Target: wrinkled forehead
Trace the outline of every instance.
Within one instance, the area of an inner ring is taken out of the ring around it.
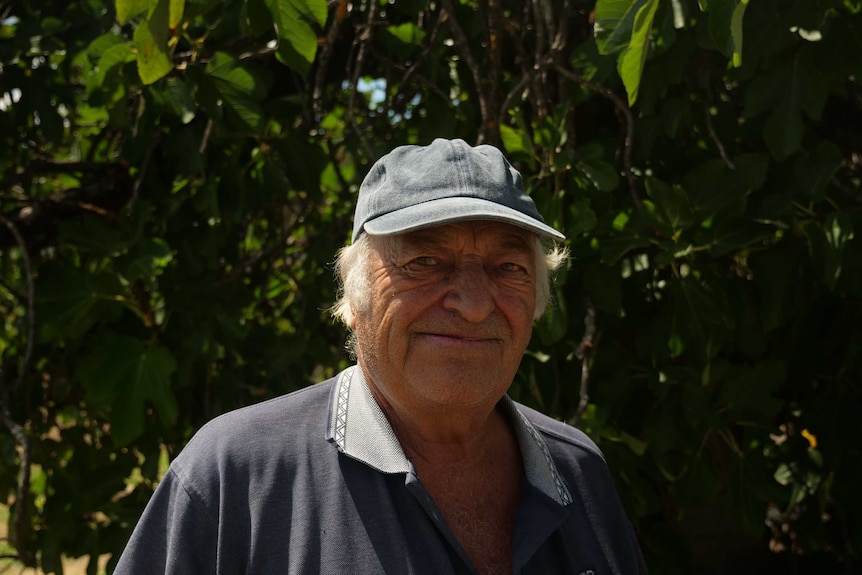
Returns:
[[[424,228],[414,231],[384,236],[373,236],[373,244],[379,249],[393,254],[410,249],[461,249],[466,248],[530,254],[533,250],[538,235],[520,227],[500,222],[483,220],[472,220]]]

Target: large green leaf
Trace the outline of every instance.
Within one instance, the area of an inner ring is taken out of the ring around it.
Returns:
[[[718,49],[738,67],[742,62],[743,18],[749,0],[711,0],[709,4],[709,32]]]
[[[266,91],[265,83],[260,75],[249,64],[245,65],[227,53],[219,52],[214,55],[213,60],[207,65],[207,76],[212,82],[217,92],[222,96],[227,107],[233,111],[241,123],[249,129],[256,132],[261,129],[263,121],[263,111],[259,101]]]
[[[171,4],[170,0],[157,0],[150,12],[148,18],[139,24],[134,33],[134,46],[137,51],[137,60],[138,72],[143,84],[152,84],[166,75],[173,69],[172,55],[168,45],[170,34],[169,24]]]
[[[744,201],[751,192],[760,188],[764,185],[769,164],[769,158],[763,154],[744,154],[731,159],[735,167],[731,168],[719,159],[711,159],[696,166],[683,177],[682,186],[686,192],[693,211],[701,217],[710,218]]]
[[[781,407],[783,402],[773,397],[773,392],[781,386],[786,377],[786,368],[782,361],[771,359],[758,364],[754,368],[746,367],[735,368],[731,371],[727,380],[722,384],[720,401],[724,404],[727,410],[725,416],[730,421],[752,422],[758,424],[768,423]]]
[[[618,72],[623,81],[627,92],[629,106],[633,105],[637,98],[642,74],[646,60],[650,43],[650,35],[656,11],[660,0],[648,0],[638,10],[633,25],[630,43],[623,51],[618,60]]]
[[[812,221],[805,222],[803,227],[808,239],[810,252],[813,262],[819,267],[822,281],[830,290],[834,289],[842,273],[845,245],[856,236],[852,219],[848,214],[840,212],[830,214],[822,224]]]
[[[120,24],[126,24],[129,20],[146,12],[150,9],[151,5],[154,5],[156,0],[116,0],[115,4],[117,19]]]
[[[185,0],[170,0],[169,17],[169,28],[173,30],[177,29],[183,20],[185,5]]]
[[[601,54],[614,54],[628,47],[631,41],[636,18],[642,7],[648,3],[657,4],[654,0],[598,0],[596,4],[594,30],[597,46]],[[654,12],[654,8],[648,9]]]
[[[44,341],[74,339],[79,338],[96,324],[116,317],[122,308],[123,288],[115,275],[102,271],[86,272],[67,264],[59,263],[42,267],[36,291],[39,316],[40,336]]]
[[[402,42],[409,44],[416,44],[421,45],[426,35],[424,31],[415,24],[411,22],[406,22],[401,24],[387,27],[386,31]]]
[[[675,229],[685,228],[691,225],[694,220],[685,191],[678,185],[669,185],[654,177],[647,177],[645,185],[647,193],[654,200],[656,207],[656,216],[659,220]]]
[[[267,0],[267,5],[272,15],[277,31],[279,42],[277,54],[280,60],[290,67],[302,73],[306,73],[314,59],[317,48],[317,35],[310,23],[321,25],[326,21],[327,9],[325,0]]]
[[[802,194],[815,200],[821,200],[834,175],[839,168],[843,159],[841,151],[835,144],[829,141],[822,141],[810,153],[798,155],[794,164],[793,173],[793,183]]]
[[[177,405],[170,389],[171,376],[176,369],[176,362],[172,354],[162,346],[146,343],[134,337],[112,334],[102,340],[98,347],[82,359],[78,372],[78,376],[87,393],[88,400],[95,405],[109,406],[112,437],[117,446],[127,445],[143,432],[147,402],[152,402],[161,420],[168,426],[177,418]]]

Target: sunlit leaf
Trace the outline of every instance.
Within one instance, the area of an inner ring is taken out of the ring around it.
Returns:
[[[421,44],[426,36],[425,32],[415,24],[411,22],[406,22],[401,24],[387,27],[386,29],[388,33],[393,35],[401,41],[408,44]]]
[[[637,15],[643,6],[649,3],[658,4],[653,0],[597,0],[595,11],[594,33],[600,54],[613,54],[629,46]]]
[[[321,25],[325,22],[327,11],[325,0],[267,0],[267,5],[272,15],[279,39],[278,56],[285,64],[302,73],[307,72],[316,53],[317,47],[317,35],[310,23]]]
[[[170,50],[168,46],[169,30],[169,0],[158,0],[147,19],[139,24],[134,33],[134,46],[137,51],[137,62],[139,75],[143,84],[152,84],[166,75],[173,69]]]
[[[618,72],[624,83],[628,96],[628,102],[631,107],[637,99],[641,78],[646,60],[650,43],[650,35],[656,11],[660,0],[647,0],[638,10],[634,20],[630,43],[623,51],[618,60]]]
[[[148,11],[155,4],[157,0],[115,0],[117,19],[120,24],[125,24],[131,19]]]

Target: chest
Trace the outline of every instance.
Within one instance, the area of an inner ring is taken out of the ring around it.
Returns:
[[[511,469],[495,469],[493,474],[488,469],[472,470],[436,470],[420,475],[421,481],[439,510],[444,521],[479,573],[506,573],[512,570],[512,544],[516,517],[521,498],[521,475],[519,466]]]

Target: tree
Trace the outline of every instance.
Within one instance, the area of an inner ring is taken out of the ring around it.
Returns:
[[[203,422],[226,410],[308,385],[348,365],[342,330],[327,319],[334,296],[329,262],[348,236],[355,190],[371,162],[396,145],[452,136],[499,145],[516,162],[542,212],[567,235],[575,258],[558,280],[555,307],[541,320],[511,395],[588,431],[605,451],[654,573],[717,572],[744,564],[755,571],[786,564],[801,572],[859,568],[861,498],[853,489],[862,471],[862,446],[853,420],[860,409],[862,261],[860,167],[862,4],[856,0],[600,0],[595,4],[556,0],[359,3],[316,0],[78,0],[24,0],[0,5],[0,318],[0,387],[5,428],[0,433],[0,490],[11,501],[10,543],[19,561],[59,573],[61,555],[95,557],[120,550],[166,464]]]

